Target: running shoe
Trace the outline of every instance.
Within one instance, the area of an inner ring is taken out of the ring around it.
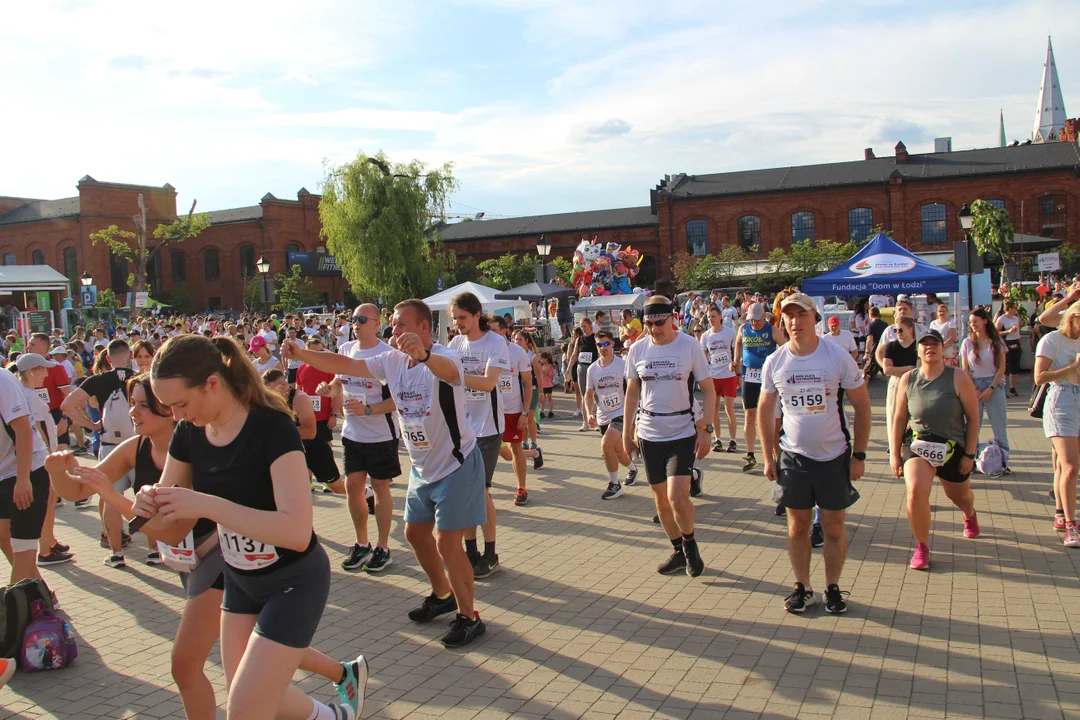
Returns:
[[[76,508],[80,508],[85,507],[90,503],[90,498],[86,498],[81,500],[77,500],[73,503]]]
[[[622,485],[618,482],[609,482],[606,490],[602,493],[601,498],[603,500],[611,500],[620,497],[623,493]]]
[[[69,553],[59,552],[51,549],[48,554],[44,555],[38,554],[37,559],[37,565],[40,567],[61,564],[69,562],[73,559],[73,555]]]
[[[654,516],[652,522],[655,524],[660,524],[660,520],[658,516],[658,514],[654,514]]]
[[[409,619],[415,622],[428,622],[439,616],[454,612],[457,608],[457,604],[456,599],[452,593],[445,599],[441,599],[437,597],[433,593],[424,599],[420,607],[409,611],[408,615]]]
[[[542,450],[538,447],[534,445],[532,449],[536,451],[537,455],[533,459],[533,469],[538,470],[542,468],[544,464],[543,454]]]
[[[362,547],[358,543],[354,543],[346,560],[342,562],[341,567],[346,570],[352,571],[361,569],[365,563],[372,555],[372,549],[370,543]]]
[[[777,516],[786,516],[786,507],[782,503],[778,503],[773,513]]]
[[[627,487],[632,486],[636,484],[636,480],[638,475],[638,469],[636,465],[629,470],[623,482]]]
[[[729,453],[737,453],[737,444],[735,439],[730,439],[728,444],[727,451]]]
[[[50,549],[50,552],[68,553],[70,550],[70,546],[57,541]]]
[[[474,578],[479,579],[487,578],[500,568],[499,558],[497,554],[492,556],[482,555],[478,556],[473,560],[472,567],[473,565]]]
[[[1014,388],[1010,388],[1009,393],[1008,391],[1009,396],[1013,397],[1017,397],[1019,396],[1018,391]]]
[[[108,555],[103,562],[104,565],[114,568],[125,568],[126,564],[124,556],[118,553]]]
[[[63,507],[64,503],[63,499],[59,497],[58,496],[55,503],[55,507]]]
[[[1080,533],[1074,521],[1073,523],[1068,523],[1065,530],[1065,535],[1063,543],[1064,547],[1073,548],[1080,548]]]
[[[522,488],[518,488],[515,496],[514,503],[517,506],[524,506],[528,504],[528,493],[526,489]]]
[[[847,612],[847,604],[843,596],[849,594],[845,591],[841,591],[837,585],[833,584],[828,586],[825,594],[825,609],[828,614],[842,614]]]
[[[4,658],[0,658],[0,688],[4,687],[15,673],[17,663],[15,659]]]
[[[796,582],[792,593],[785,598],[785,609],[791,613],[801,614],[805,612],[807,608],[817,604],[819,600],[817,595],[813,591],[806,588],[802,583]]]
[[[148,551],[146,560],[146,564],[152,566],[162,565],[163,561],[161,557],[160,552],[156,551]]]
[[[354,712],[354,717],[360,718],[364,705],[365,695],[369,672],[365,657],[361,654],[356,660],[348,663],[342,663],[344,674],[342,681],[334,685],[338,695],[342,703],[351,707]]]
[[[744,473],[751,470],[757,466],[757,461],[755,455],[747,455],[745,458],[745,463],[742,469]]]
[[[813,524],[810,536],[811,540],[811,546],[814,548],[822,547],[824,544],[824,538],[822,524]]]
[[[363,569],[369,573],[375,573],[380,572],[392,565],[392,560],[388,550],[381,547],[376,547],[367,561],[363,565]]]
[[[701,575],[705,568],[704,562],[700,555],[696,540],[687,540],[683,539],[683,553],[685,557],[686,566],[685,570],[688,577],[697,577]]]
[[[590,431],[588,424],[583,422],[581,426],[579,427],[578,432],[586,432]]]
[[[682,547],[674,550],[668,559],[657,567],[657,572],[664,575],[673,575],[678,574],[687,570],[687,559]]]
[[[691,472],[690,491],[690,497],[699,497],[702,493],[702,485],[703,473],[701,469],[697,467],[693,467]]]
[[[1054,517],[1053,526],[1055,531],[1064,532],[1066,528],[1066,522],[1065,517],[1063,513],[1057,513]]]
[[[917,570],[928,570],[930,567],[930,551],[928,545],[924,543],[918,543],[910,562],[910,568]]]
[[[474,612],[474,618],[472,619],[458,613],[450,625],[450,629],[441,639],[442,644],[448,648],[463,647],[485,633],[486,628],[480,617],[478,612]]]
[[[102,532],[99,542],[100,546],[107,549],[111,547],[107,535]],[[131,541],[131,537],[128,533],[124,532],[122,534],[122,547],[127,547]]]
[[[712,443],[711,450],[716,453],[723,452],[723,446],[722,441],[718,439],[714,439]]]
[[[976,514],[974,514],[970,517],[964,517],[964,529],[963,533],[965,538],[973,539],[979,537],[980,533],[980,529]]]

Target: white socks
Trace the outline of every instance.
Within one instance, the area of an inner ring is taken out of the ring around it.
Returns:
[[[619,484],[618,475],[617,471],[612,471],[608,473],[609,477],[609,483],[614,484]]]
[[[307,720],[357,720],[351,706],[338,704],[332,705],[326,705],[312,699],[313,705],[313,711]]]

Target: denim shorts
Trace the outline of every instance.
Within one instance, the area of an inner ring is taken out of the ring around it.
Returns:
[[[476,446],[457,470],[435,482],[423,482],[413,469],[410,473],[404,517],[407,524],[424,524],[435,523],[439,531],[450,531],[485,525],[486,519],[486,496],[484,466],[480,448]]]
[[[1080,386],[1052,384],[1048,391],[1045,403],[1043,417],[1043,426],[1046,437],[1080,437]]]

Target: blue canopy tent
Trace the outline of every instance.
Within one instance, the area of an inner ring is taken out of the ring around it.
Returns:
[[[941,269],[912,254],[880,232],[847,262],[817,277],[805,280],[801,284],[802,292],[812,296],[838,295],[851,296],[878,294],[893,294],[954,293],[959,291],[959,277],[956,273]]]

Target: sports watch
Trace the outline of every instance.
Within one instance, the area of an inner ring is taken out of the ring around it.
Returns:
[[[865,462],[866,458],[866,452],[853,452],[852,457],[853,459]]]

